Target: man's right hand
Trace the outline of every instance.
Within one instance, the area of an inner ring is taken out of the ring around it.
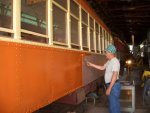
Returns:
[[[87,61],[87,66],[92,66],[92,63],[88,62]]]

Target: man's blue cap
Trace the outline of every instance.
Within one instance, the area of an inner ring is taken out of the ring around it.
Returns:
[[[109,45],[106,49],[105,51],[115,54],[116,52],[116,47],[113,45]]]

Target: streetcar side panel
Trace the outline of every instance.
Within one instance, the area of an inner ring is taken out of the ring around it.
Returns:
[[[20,113],[29,112],[33,111],[50,103],[56,100],[61,97],[70,93],[82,86],[82,56],[81,52],[76,52],[60,49],[44,47],[31,45],[22,44],[6,42],[0,42],[0,47],[1,53],[0,58],[2,66],[0,73],[0,81],[1,89],[0,98],[1,102],[0,113]]]

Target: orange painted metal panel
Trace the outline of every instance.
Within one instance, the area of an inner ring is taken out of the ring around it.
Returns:
[[[18,105],[20,102],[18,87],[18,80],[17,71],[18,65],[17,58],[18,60],[17,52],[18,52],[17,48],[13,46],[10,49],[9,47],[9,43],[3,44],[1,41],[0,43],[0,53],[1,51],[0,60],[0,65],[1,63],[0,70],[0,113],[12,113],[9,111],[14,111],[14,109],[18,108]]]
[[[91,55],[85,55],[84,60],[82,61],[84,61],[82,69],[83,69],[83,74],[82,75],[83,79],[82,77],[83,83],[84,87],[85,86],[100,78],[100,76],[104,76],[104,70],[99,70],[94,68],[88,67],[86,62],[88,61],[93,63],[97,65],[104,65],[107,60],[105,55],[95,54]]]
[[[13,43],[8,42],[4,42],[0,41],[0,49],[1,53],[0,58],[1,65],[0,78],[0,113],[22,113],[31,112],[54,101],[59,98],[73,91],[82,86],[82,53],[78,52],[60,49],[56,49],[47,47],[43,47],[30,45]]]

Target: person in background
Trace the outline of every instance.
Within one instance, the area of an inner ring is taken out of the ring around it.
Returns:
[[[106,69],[105,71],[104,80],[105,78],[106,89],[107,87],[106,92],[107,97],[108,95],[109,111],[111,113],[120,113],[120,101],[119,103],[120,92],[121,86],[119,80],[120,63],[118,59],[116,57],[116,49],[114,45],[109,45],[106,49],[106,54],[105,52],[106,57],[108,60],[103,66],[92,64],[94,63],[88,62],[87,61],[87,65],[97,69],[102,70]]]

